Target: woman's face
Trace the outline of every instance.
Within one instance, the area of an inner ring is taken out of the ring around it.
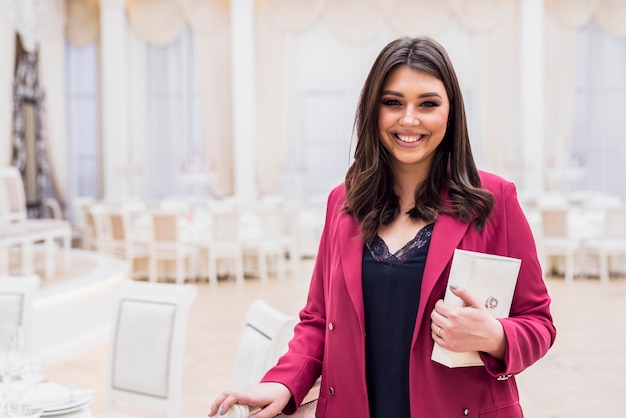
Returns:
[[[404,169],[416,169],[423,173],[427,173],[429,169],[436,149],[443,139],[446,129],[450,107],[449,100],[443,82],[437,78],[425,72],[415,70],[403,64],[390,72],[383,86],[378,118],[380,133],[380,139],[393,158],[393,170]]]

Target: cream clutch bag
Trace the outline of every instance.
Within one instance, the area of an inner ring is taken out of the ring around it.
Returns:
[[[508,317],[521,263],[520,259],[457,249],[454,253],[448,283],[457,285],[466,289],[483,302],[491,315],[497,318]],[[432,351],[431,359],[449,367],[480,366],[484,365],[477,352],[453,352],[442,347],[435,343]],[[463,301],[452,293],[448,285],[444,298],[444,302],[454,306],[463,306]]]

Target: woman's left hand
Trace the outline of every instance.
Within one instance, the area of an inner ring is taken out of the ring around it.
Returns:
[[[484,305],[479,302],[470,292],[463,288],[456,288],[450,286],[452,293],[462,299],[465,306],[459,307],[445,304],[443,300],[438,300],[431,314],[431,331],[433,339],[442,347],[454,352],[480,351],[485,352],[498,359],[503,360],[506,344],[506,338],[500,321],[490,315]]]

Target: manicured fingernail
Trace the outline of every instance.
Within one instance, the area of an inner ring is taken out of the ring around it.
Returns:
[[[224,411],[222,407],[220,407],[218,412],[220,416],[224,415]]]
[[[452,284],[450,284],[450,288],[453,290],[456,290],[458,287],[458,285]]]

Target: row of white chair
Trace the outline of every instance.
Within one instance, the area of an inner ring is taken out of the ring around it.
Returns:
[[[285,222],[291,217],[280,206],[263,208],[254,213],[243,213],[236,206],[227,206],[187,213],[171,209],[161,209],[114,207],[99,203],[81,205],[84,245],[88,248],[114,253],[132,261],[136,266],[147,261],[147,268],[135,268],[136,277],[149,277],[151,281],[157,281],[164,261],[173,261],[175,282],[182,283],[188,279],[204,277],[216,284],[220,267],[229,262],[234,268],[227,272],[233,272],[238,283],[243,283],[245,273],[254,271],[264,281],[268,279],[271,266],[282,279],[286,274],[288,257],[290,262],[289,266],[292,272],[297,270],[300,257],[297,237],[287,233]],[[255,263],[244,264],[244,260],[251,260]]]
[[[537,239],[539,253],[542,259],[542,264],[547,271],[552,267],[551,258],[558,257],[563,260],[564,265],[561,269],[566,281],[572,281],[575,276],[588,276],[597,274],[603,282],[607,282],[612,274],[620,272],[626,275],[626,269],[618,268],[617,259],[626,257],[626,205],[616,204],[601,208],[597,208],[592,212],[582,212],[567,206],[544,207],[539,209],[540,218]]]

